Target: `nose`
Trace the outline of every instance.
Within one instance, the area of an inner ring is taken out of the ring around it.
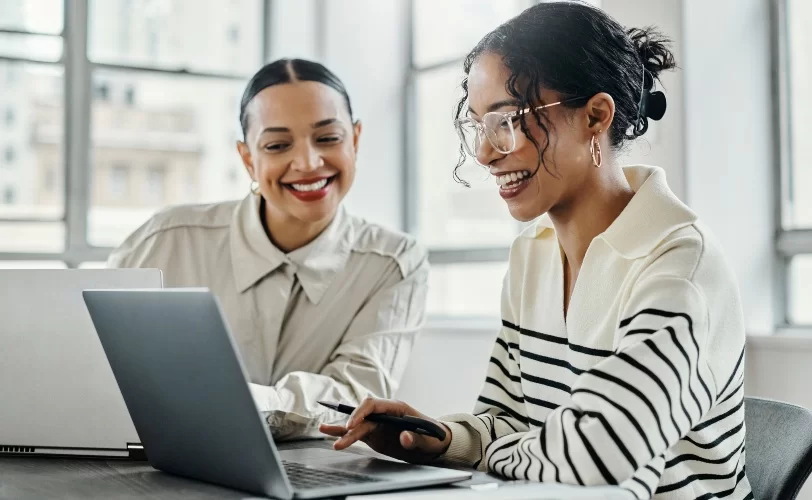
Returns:
[[[475,153],[477,162],[484,166],[488,166],[493,162],[505,156],[504,154],[496,150],[484,134],[482,134],[479,139],[479,144]]]
[[[294,158],[292,167],[298,171],[307,172],[315,171],[324,166],[324,161],[317,148],[308,142],[306,142],[297,153]]]

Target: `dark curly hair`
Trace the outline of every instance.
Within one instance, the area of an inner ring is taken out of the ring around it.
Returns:
[[[605,12],[581,1],[554,1],[534,5],[486,35],[464,59],[465,77],[462,82],[463,95],[456,108],[455,118],[459,119],[464,114],[468,99],[468,76],[472,66],[479,56],[485,53],[499,54],[510,75],[505,88],[517,101],[519,109],[530,108],[533,112],[519,115],[520,129],[538,150],[537,172],[542,165],[549,172],[544,157],[550,141],[543,146],[528,132],[527,119],[531,115],[548,139],[550,123],[543,119],[544,110],[533,110],[540,102],[541,88],[560,92],[565,107],[577,108],[585,105],[589,98],[600,92],[608,93],[615,101],[615,115],[609,134],[611,146],[618,148],[627,140],[632,140],[646,133],[649,118],[659,120],[665,112],[665,96],[660,92],[652,92],[655,80],[659,81],[660,72],[677,67],[669,46],[671,42],[653,27],[625,29]],[[460,158],[453,175],[457,181],[469,185],[457,174],[465,159],[465,151],[460,146]]]

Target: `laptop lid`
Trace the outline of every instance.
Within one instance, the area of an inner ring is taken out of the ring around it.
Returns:
[[[129,456],[128,444],[138,444],[139,440],[82,298],[82,290],[89,288],[105,289],[126,288],[160,288],[162,284],[161,271],[153,269],[107,269],[103,270],[0,270],[0,408],[0,454],[24,452],[30,454],[98,456]]]
[[[208,290],[169,289],[148,291],[84,291],[85,301],[150,462],[156,468],[179,475],[279,498],[314,498],[443,484],[468,479],[471,473],[408,464],[322,449],[277,451],[266,423],[261,417],[249,388],[247,375],[216,299]],[[294,491],[281,459],[303,466],[310,483]],[[330,478],[342,472],[365,476],[360,483],[354,480],[331,484],[312,478],[316,469]]]
[[[279,498],[292,498],[293,494],[267,426],[259,414],[248,386],[246,373],[222,316],[216,299],[208,290],[188,289],[167,289],[160,291],[84,291],[84,299],[127,406],[144,445],[148,460],[156,468],[175,474]]]

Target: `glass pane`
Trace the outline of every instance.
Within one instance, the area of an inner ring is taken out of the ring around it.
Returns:
[[[459,58],[463,58],[485,34],[495,29],[498,25],[516,15],[534,2],[525,0],[415,0],[413,4],[414,24],[414,64],[418,67],[426,66]]]
[[[503,278],[507,271],[508,262],[495,262],[493,263],[463,263],[439,265],[432,266],[430,273],[427,311],[429,315],[438,316],[501,317],[501,290]]]
[[[460,94],[461,69],[454,67],[420,73],[416,83],[416,124],[418,189],[416,195],[418,199],[418,238],[425,244],[432,247],[508,246],[517,233],[520,226],[510,215],[505,203],[498,194],[498,186],[482,167],[476,166],[470,159],[460,171],[460,176],[472,184],[467,188],[453,179],[453,170],[459,156],[459,141],[453,126],[453,109]]]
[[[92,261],[90,262],[84,262],[79,264],[78,268],[81,269],[105,269],[106,267],[106,262],[98,262]]]
[[[812,3],[807,0],[787,0],[788,16],[787,23],[788,31],[789,81],[790,139],[791,143],[790,158],[791,167],[787,177],[787,184],[789,199],[784,201],[784,226],[790,228],[812,228],[812,160],[812,141],[808,141],[812,128],[807,118],[812,112],[812,41]]]
[[[63,101],[63,70],[56,66],[0,61],[0,167],[0,219],[41,219],[60,220],[64,214]]]
[[[40,33],[49,33],[58,34],[62,31],[63,21],[63,12],[64,0],[1,0],[0,5],[0,29],[19,30]]]
[[[89,56],[94,62],[179,69],[195,71],[250,75],[257,70],[262,61],[263,0],[91,0],[89,4]]]
[[[0,221],[0,252],[24,253],[31,252],[56,253],[65,251],[65,228],[62,222],[6,222]]]
[[[0,33],[0,56],[30,59],[49,62],[58,62],[62,55],[63,43],[62,38],[56,36],[40,35],[27,35]]]
[[[790,265],[789,278],[789,292],[790,296],[789,321],[792,324],[812,325],[812,255],[800,255],[793,258]]]
[[[248,192],[250,180],[236,151],[236,142],[240,137],[237,106],[245,83],[222,80],[143,73],[100,71],[94,74],[91,135],[93,164],[91,206],[89,217],[89,240],[92,245],[115,246],[154,213],[168,205],[218,201],[245,197]]]
[[[4,261],[0,260],[0,269],[66,269],[67,267],[65,263],[60,261]]]

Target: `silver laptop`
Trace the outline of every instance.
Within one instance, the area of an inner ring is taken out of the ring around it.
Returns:
[[[168,289],[157,291],[84,291],[85,301],[126,403],[143,443],[148,460],[156,468],[167,472],[255,493],[281,498],[315,498],[420,487],[461,481],[470,478],[470,473],[372,458],[320,448],[278,451],[253,399],[242,363],[215,297],[207,290]]]
[[[82,290],[89,288],[161,288],[161,271],[142,269],[111,270],[0,270],[0,456],[10,454],[136,458],[143,455],[139,440],[82,298]]]

